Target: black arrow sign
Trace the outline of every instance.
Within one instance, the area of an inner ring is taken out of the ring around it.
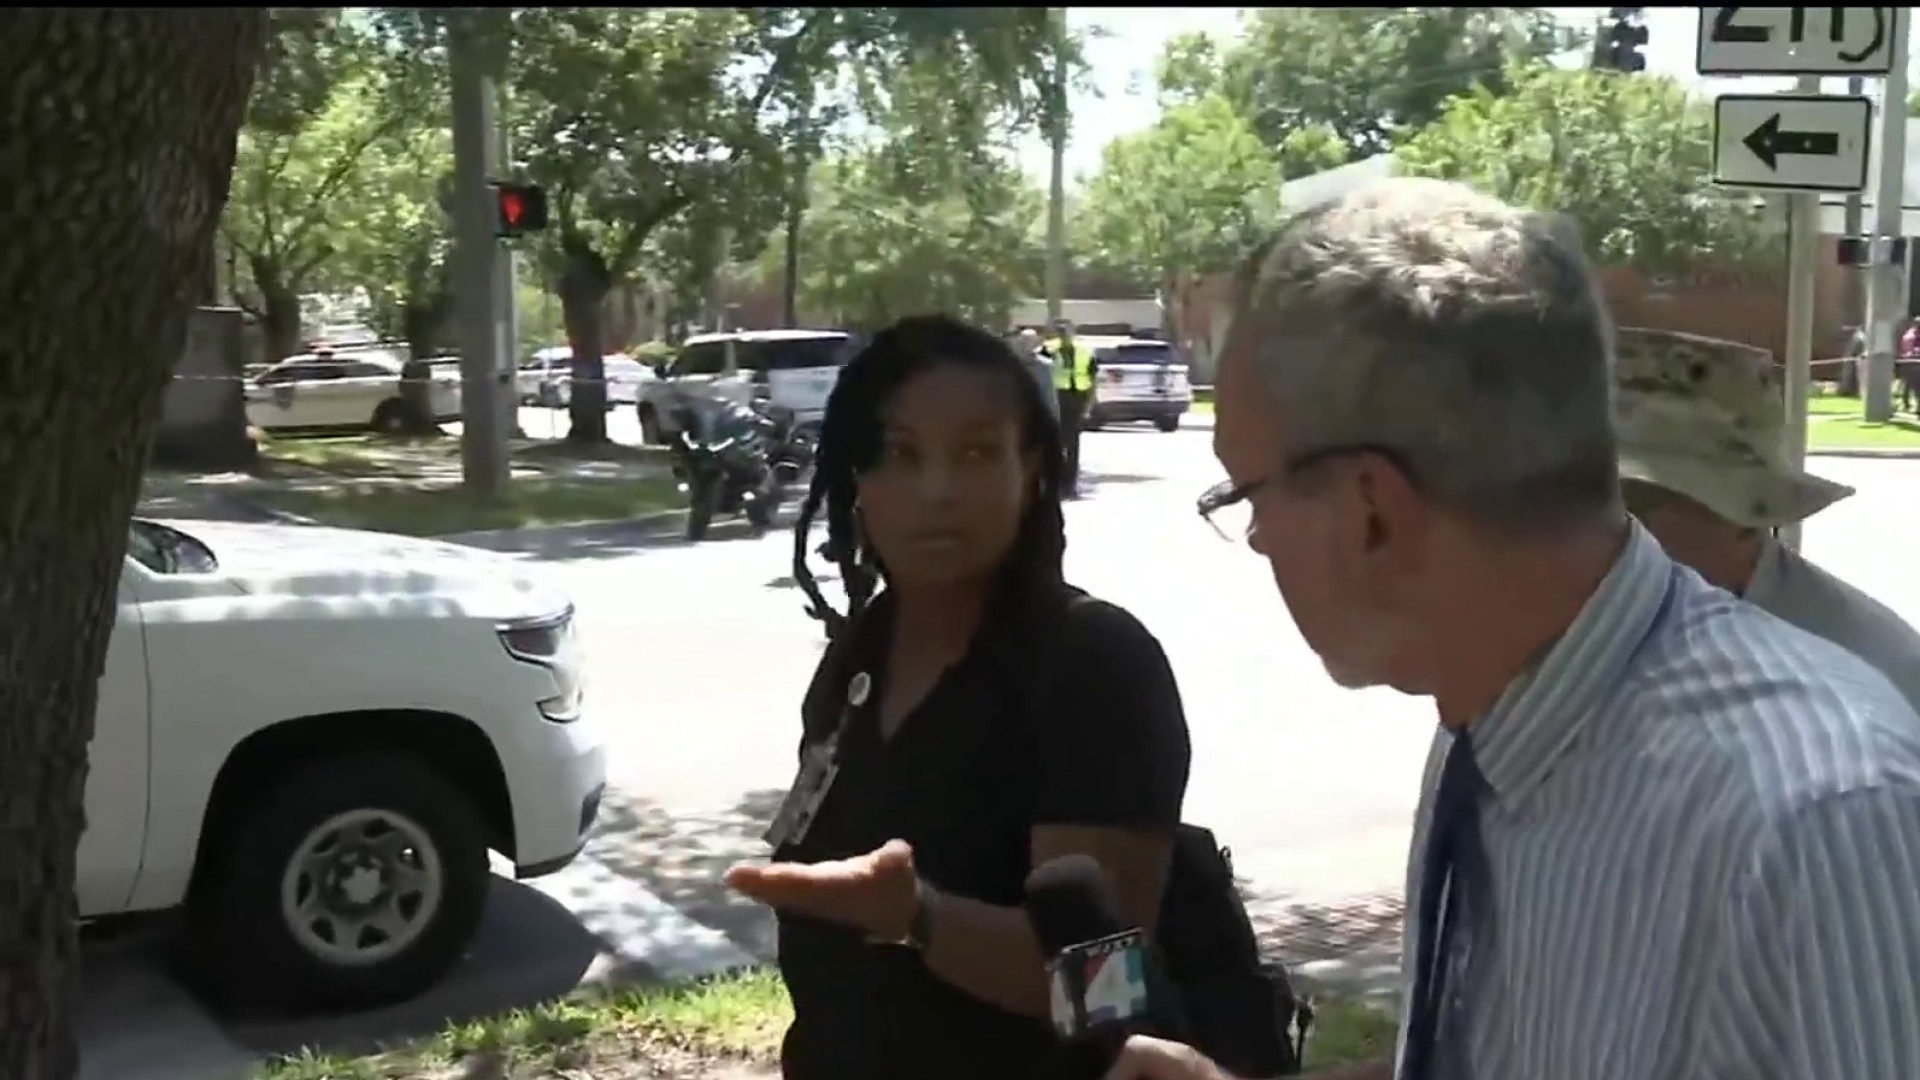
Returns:
[[[1753,154],[1771,170],[1777,170],[1777,158],[1783,155],[1834,157],[1840,154],[1839,133],[1786,130],[1781,129],[1782,114],[1776,112],[1745,137],[1742,142]]]

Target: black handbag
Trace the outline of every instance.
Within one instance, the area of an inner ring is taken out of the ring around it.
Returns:
[[[1283,964],[1263,960],[1251,919],[1238,889],[1230,853],[1207,828],[1185,823],[1177,826],[1153,949],[1175,989],[1192,1045],[1235,1076],[1265,1078],[1300,1074],[1304,1047],[1313,1016],[1311,1001],[1297,994]],[[1059,634],[1048,634],[1030,700],[1034,710],[1046,707]],[[1088,597],[1076,589],[1066,598],[1066,613]],[[1031,725],[1044,724],[1046,717],[1031,717]]]

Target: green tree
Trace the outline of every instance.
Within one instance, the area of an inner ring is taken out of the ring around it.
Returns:
[[[1479,83],[1501,92],[1508,62],[1543,57],[1576,44],[1574,35],[1560,26],[1548,8],[1449,8],[1349,9],[1334,7],[1257,8],[1244,18],[1244,36],[1220,54],[1219,87],[1270,147],[1280,147],[1296,130],[1319,125],[1336,135],[1351,160],[1392,149],[1400,132],[1421,127],[1438,117],[1443,101]]]
[[[410,124],[422,124],[424,110],[443,106],[444,95],[428,72],[418,71],[410,56],[395,54],[359,20],[344,17],[340,9],[274,9],[274,55],[253,95],[234,173],[234,196],[221,230],[238,266],[235,301],[260,322],[269,361],[297,352],[300,338],[300,295],[314,285],[338,251],[346,194],[374,145]]]
[[[1276,157],[1232,104],[1217,94],[1169,107],[1150,129],[1115,139],[1104,148],[1100,170],[1086,185],[1077,230],[1100,264],[1141,282],[1156,285],[1169,303],[1182,296],[1200,276],[1228,268],[1276,220],[1281,179]]]
[[[1673,79],[1578,70],[1564,71],[1536,65],[1512,68],[1504,78],[1511,91],[1502,97],[1480,88],[1448,101],[1440,118],[1401,147],[1395,155],[1403,173],[1461,180],[1516,204],[1564,212],[1578,224],[1592,257],[1604,264],[1626,264],[1650,270],[1677,270],[1710,258],[1738,263],[1758,253],[1765,235],[1752,199],[1721,194],[1710,182],[1713,142],[1710,108],[1691,99]]]
[[[97,687],[113,626],[128,527],[163,393],[184,345],[187,317],[210,277],[214,231],[227,191],[236,139],[268,24],[261,9],[182,11],[24,7],[8,13],[0,43],[0,185],[11,194],[0,206],[0,289],[8,317],[0,352],[0,519],[5,522],[6,572],[0,579],[0,619],[15,631],[0,635],[0,874],[0,1073],[10,1080],[72,1080],[80,1063],[70,1015],[79,968],[74,890]]]
[[[371,322],[384,338],[406,341],[411,362],[401,388],[407,423],[414,435],[437,435],[423,360],[442,353],[454,301],[450,270],[451,237],[448,210],[453,190],[452,135],[444,123],[407,122],[385,132],[369,146],[329,215],[334,255],[326,282],[364,291],[370,303]]]
[[[602,301],[635,272],[652,232],[699,203],[725,201],[739,235],[763,238],[791,199],[787,136],[824,75],[845,69],[859,73],[869,86],[884,85],[883,73],[904,62],[940,57],[955,72],[1014,98],[1038,76],[1032,57],[1050,40],[1043,9],[853,9],[839,8],[663,9],[556,8],[516,11],[513,73],[518,115],[516,145],[526,148],[529,172],[552,191],[556,222],[550,247],[575,360],[570,436],[587,442],[606,438],[600,375]]]
[[[1161,54],[1156,61],[1154,75],[1158,99],[1163,107],[1194,101],[1219,91],[1221,87],[1222,67],[1221,44],[1215,37],[1203,31],[1189,31],[1177,35],[1163,43]]]
[[[817,166],[813,207],[801,228],[801,242],[808,257],[799,281],[802,306],[844,325],[874,329],[908,314],[947,311],[990,326],[1004,323],[1013,306],[1039,286],[1038,252],[1033,242],[1034,223],[1044,215],[1044,198],[1013,162],[1003,159],[971,165],[965,185],[933,184],[897,167],[897,159],[877,149],[864,149],[831,158]],[[785,254],[782,244],[773,246],[763,266]]]

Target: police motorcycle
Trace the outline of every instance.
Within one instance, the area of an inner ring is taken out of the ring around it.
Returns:
[[[775,465],[775,453],[783,437],[780,423],[763,409],[734,402],[717,401],[698,406],[687,404],[676,409],[678,433],[671,447],[672,469],[687,500],[686,538],[692,543],[704,539],[715,517],[742,514],[757,532],[770,528],[786,485]]]
[[[813,467],[819,441],[821,428],[818,420],[795,423],[791,410],[775,409],[774,414],[782,426],[782,437],[776,455],[776,467],[781,470],[783,482],[790,484],[799,482]]]

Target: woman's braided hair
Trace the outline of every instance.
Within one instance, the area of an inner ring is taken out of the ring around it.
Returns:
[[[1031,372],[1010,345],[991,334],[948,315],[907,316],[879,332],[846,364],[827,402],[815,456],[815,472],[794,533],[794,578],[809,599],[808,613],[825,624],[830,639],[838,640],[865,609],[885,571],[876,553],[865,544],[855,514],[856,480],[879,460],[883,445],[882,410],[893,394],[914,375],[938,365],[949,364],[1002,373],[1020,410],[1026,447],[1036,453],[1038,487],[1004,570],[1037,585],[1061,580],[1065,538],[1059,499],[1063,468],[1060,430]],[[828,604],[808,566],[810,528],[824,506],[828,537],[820,552],[839,571],[849,602],[844,615]]]

